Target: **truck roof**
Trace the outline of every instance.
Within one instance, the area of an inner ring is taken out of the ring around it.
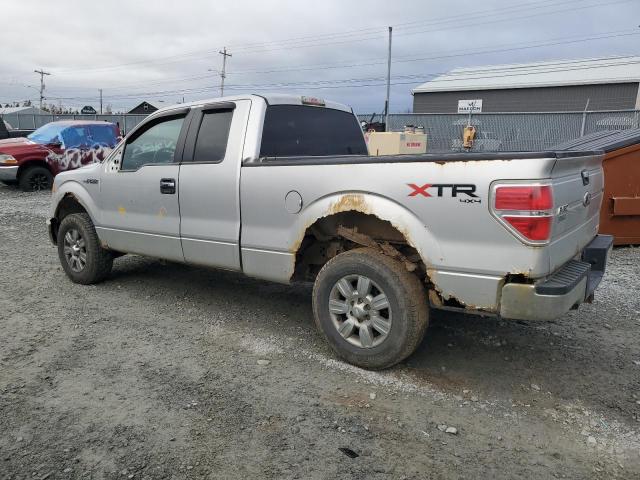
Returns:
[[[309,96],[277,93],[265,93],[261,94],[245,94],[212,98],[168,106],[161,109],[153,113],[171,111],[169,110],[187,107],[195,107],[219,102],[230,101],[258,99],[264,100],[270,105],[305,105],[310,103],[303,103],[303,99],[319,100],[324,103],[324,107],[352,113],[353,111],[349,106],[336,102]]]
[[[58,121],[54,121],[49,123],[53,123],[66,126],[81,125],[97,124],[102,125],[116,125],[112,122],[97,120],[60,120]]]

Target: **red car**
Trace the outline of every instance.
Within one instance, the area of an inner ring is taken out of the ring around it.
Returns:
[[[46,190],[51,188],[54,176],[59,172],[74,169],[92,163],[102,161],[116,145],[120,138],[119,128],[116,124],[100,121],[59,121],[44,125],[26,137],[0,140],[0,181],[7,183],[18,183],[23,191]]]

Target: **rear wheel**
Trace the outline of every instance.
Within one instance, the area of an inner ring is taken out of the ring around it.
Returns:
[[[316,324],[336,353],[352,364],[371,369],[381,369],[389,367],[401,361],[411,354],[420,343],[428,326],[428,310],[425,291],[417,276],[407,271],[403,264],[370,248],[350,250],[335,257],[322,268],[315,281],[313,293],[313,307]]]
[[[58,235],[57,239],[59,259],[66,274],[73,282],[83,284],[91,284],[98,283],[105,279],[111,271],[113,262],[113,257],[110,251],[103,249],[100,243],[93,224],[88,214],[83,213],[69,215],[63,219],[58,230]]]
[[[24,191],[34,191],[51,190],[53,180],[53,176],[47,168],[40,166],[35,166],[31,167],[28,167],[20,174],[19,183],[20,188]]]

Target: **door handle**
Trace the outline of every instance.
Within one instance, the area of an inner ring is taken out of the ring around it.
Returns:
[[[171,178],[162,178],[160,181],[160,190],[161,194],[175,194],[176,192],[176,184],[175,179]]]

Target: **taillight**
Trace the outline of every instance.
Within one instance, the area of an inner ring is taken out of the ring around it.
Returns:
[[[545,241],[550,238],[552,218],[550,217],[514,217],[504,216],[504,220],[508,222],[511,226],[526,238],[535,241]]]
[[[501,186],[496,188],[495,199],[495,210],[502,210],[537,211],[544,210],[548,210],[553,208],[552,190],[550,186]]]
[[[547,185],[502,185],[495,187],[493,197],[493,211],[497,218],[507,227],[518,236],[527,242],[538,243],[547,243],[551,238],[553,219],[553,196],[552,187]]]

